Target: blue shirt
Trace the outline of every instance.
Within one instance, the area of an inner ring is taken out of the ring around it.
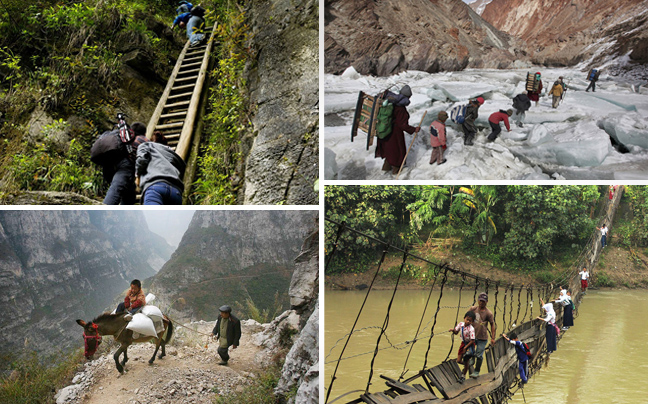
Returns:
[[[529,359],[527,355],[526,354],[525,349],[522,342],[520,341],[515,341],[511,340],[510,343],[514,344],[515,346],[518,359],[520,362],[524,362],[528,360]]]
[[[177,16],[174,20],[173,23],[174,26],[179,24],[181,22],[187,23],[191,17],[191,13],[190,12],[186,12]]]

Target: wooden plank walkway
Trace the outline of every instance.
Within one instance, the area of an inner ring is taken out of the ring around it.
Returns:
[[[489,346],[484,354],[484,361],[488,372],[482,367],[482,374],[476,378],[464,379],[458,364],[452,359],[431,368],[425,369],[413,376],[401,382],[382,375],[388,389],[377,393],[365,393],[347,404],[451,404],[480,403],[485,404],[507,402],[510,388],[515,385],[518,375],[518,361],[514,346],[502,338],[497,338],[494,346]],[[518,336],[519,340],[529,345],[532,356],[529,363],[530,378],[546,359],[546,324],[538,320],[530,320],[509,330],[508,333],[515,332]],[[607,207],[606,214],[600,219],[611,226],[624,189],[621,185],[614,196],[614,200]],[[588,266],[591,270],[598,261],[601,251],[599,237],[594,237],[592,244],[587,247],[587,259],[593,266]],[[579,276],[574,276],[563,285],[572,290],[572,297],[577,309],[581,299]],[[561,329],[563,322],[563,310],[561,305],[554,303],[556,315],[556,323]],[[566,332],[562,330],[556,339],[561,339]],[[359,104],[365,99],[361,92]]]

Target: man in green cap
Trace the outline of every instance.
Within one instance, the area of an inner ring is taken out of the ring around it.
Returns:
[[[229,360],[228,350],[231,345],[235,349],[239,346],[239,342],[241,335],[241,327],[239,319],[231,314],[232,309],[229,305],[224,305],[219,308],[220,316],[211,334],[219,341],[218,355],[219,354],[222,360],[218,365],[227,365]]]

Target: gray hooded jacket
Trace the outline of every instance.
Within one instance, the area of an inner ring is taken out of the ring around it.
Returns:
[[[141,177],[140,184],[143,194],[149,186],[156,182],[163,181],[168,183],[176,187],[182,192],[185,188],[182,180],[186,166],[185,162],[168,146],[152,142],[147,142],[140,145],[137,150],[136,169],[136,175]]]

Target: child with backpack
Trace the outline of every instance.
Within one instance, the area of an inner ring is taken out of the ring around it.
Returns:
[[[447,148],[446,143],[446,127],[445,123],[449,115],[444,111],[438,112],[438,119],[433,122],[430,127],[430,142],[433,149],[429,164],[433,164],[436,160],[437,165],[444,164],[447,160],[443,158],[443,151]]]
[[[510,126],[508,118],[513,114],[513,109],[508,109],[507,111],[501,110],[490,115],[489,119],[489,123],[492,129],[491,133],[488,137],[488,141],[491,142],[495,141],[497,137],[501,132],[501,127],[499,123],[503,121],[509,133],[510,131]]]
[[[562,330],[566,330],[573,326],[573,308],[571,300],[566,289],[561,288],[560,295],[558,299],[554,300],[555,303],[560,303],[563,308],[563,326]]]
[[[473,325],[472,325],[476,318],[476,314],[472,311],[468,311],[464,317],[464,321],[457,324],[454,328],[449,330],[449,332],[453,332],[455,335],[459,333],[462,341],[460,345],[456,362],[464,365],[463,374],[466,375],[469,369],[470,364],[470,360],[475,354],[475,331]]]
[[[512,344],[515,345],[516,352],[519,362],[519,371],[522,384],[526,384],[528,381],[528,362],[531,356],[531,353],[528,345],[518,340],[518,335],[513,331],[508,338],[506,334],[502,334],[503,339],[504,338]]]
[[[525,112],[531,108],[531,102],[526,92],[522,92],[524,93],[519,94],[513,98],[513,107],[515,110],[515,117],[516,123],[518,127],[522,128],[525,116]]]
[[[475,123],[475,121],[478,117],[478,111],[480,106],[484,104],[484,98],[479,97],[470,102],[466,110],[466,113],[462,128],[465,136],[464,141],[464,145],[472,146],[474,137],[476,136],[477,130]]]

